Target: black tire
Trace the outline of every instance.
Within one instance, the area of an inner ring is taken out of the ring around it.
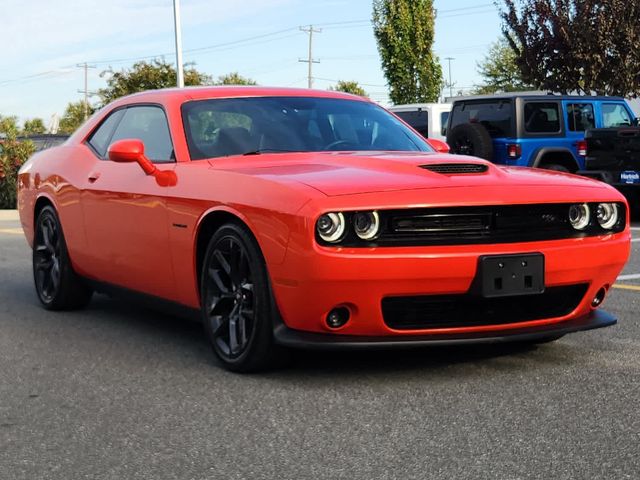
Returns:
[[[271,368],[283,362],[286,357],[286,351],[274,343],[273,333],[275,304],[271,292],[265,262],[255,239],[245,227],[234,223],[224,225],[215,232],[209,242],[203,262],[201,280],[201,308],[204,327],[214,352],[226,369],[237,372],[250,372]]]
[[[85,307],[90,301],[93,291],[73,270],[60,221],[54,208],[46,205],[40,212],[36,221],[32,259],[34,279],[37,295],[44,308],[48,310],[71,310]]]
[[[541,164],[540,168],[548,170],[562,172],[566,173],[570,173],[570,170],[566,167],[562,165],[558,164],[550,163],[546,163],[548,164]]]
[[[449,153],[464,155],[468,155],[478,157],[487,160],[493,160],[493,142],[486,128],[481,123],[466,123],[455,126],[447,135],[447,142],[451,149]]]

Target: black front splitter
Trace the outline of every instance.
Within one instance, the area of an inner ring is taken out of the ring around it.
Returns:
[[[556,324],[497,332],[488,332],[469,334],[448,334],[405,336],[387,336],[383,337],[357,336],[305,332],[291,329],[282,324],[277,325],[274,331],[275,340],[278,344],[292,348],[333,350],[338,349],[371,349],[406,348],[426,346],[444,346],[517,342],[533,342],[547,338],[582,331],[606,327],[616,324],[617,320],[613,315],[601,310],[595,310],[585,316]]]

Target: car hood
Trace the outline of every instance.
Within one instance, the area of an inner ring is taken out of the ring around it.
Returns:
[[[438,188],[486,186],[580,186],[595,186],[596,181],[563,173],[517,167],[501,167],[475,157],[433,153],[370,152],[366,154],[341,152],[309,152],[292,154],[272,154],[250,157],[218,159],[210,162],[213,167],[288,182],[297,182],[313,188],[328,196],[351,195],[355,194]],[[457,169],[465,165],[471,165],[471,169],[484,170],[480,173],[438,173],[440,165],[445,165],[444,170]]]

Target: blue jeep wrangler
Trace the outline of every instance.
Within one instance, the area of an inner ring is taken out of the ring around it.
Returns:
[[[586,152],[585,131],[594,128],[606,128],[636,125],[637,121],[633,112],[624,99],[617,97],[571,96],[528,94],[521,92],[462,98],[454,101],[447,128],[447,141],[453,153],[477,156],[499,164],[535,167],[574,173],[584,169]]]

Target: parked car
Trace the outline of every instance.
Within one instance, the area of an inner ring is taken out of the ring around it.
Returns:
[[[440,141],[423,139],[394,116],[367,99],[336,92],[254,87],[204,87],[143,92],[119,99],[98,112],[63,145],[35,154],[19,171],[19,215],[32,252],[36,294],[45,309],[58,310],[84,307],[95,291],[127,290],[198,311],[213,349],[224,366],[240,372],[267,367],[289,348],[346,348],[466,344],[472,342],[547,342],[572,332],[614,325],[617,319],[599,308],[628,258],[631,244],[626,202],[619,192],[603,183],[566,174],[499,167],[481,159],[437,153],[430,143],[445,151]]]
[[[622,127],[589,130],[586,134],[586,158],[584,170],[578,172],[579,174],[600,180],[613,186],[624,194],[630,201],[635,210],[640,210],[640,128],[629,126],[625,119],[621,123]]]
[[[635,123],[635,116],[624,98],[614,97],[543,95],[531,95],[520,93],[507,93],[495,95],[463,98],[454,101],[448,125],[447,141],[453,153],[477,156],[499,164],[534,167],[574,173],[585,168],[586,143],[585,131],[594,128],[605,128]]]
[[[449,113],[451,110],[451,104],[447,103],[421,103],[417,104],[409,104],[392,106],[388,109],[395,114],[426,138],[432,138],[444,141],[446,140],[446,132]]]
[[[18,137],[18,140],[28,140],[32,141],[35,147],[35,152],[54,147],[60,145],[66,141],[69,137],[69,135],[63,134],[36,134],[23,136]]]

